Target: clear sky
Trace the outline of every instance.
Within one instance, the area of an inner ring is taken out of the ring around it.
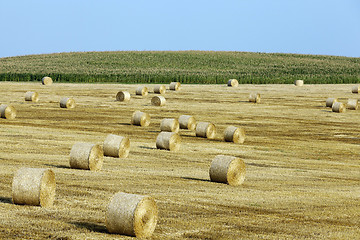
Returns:
[[[0,0],[0,57],[61,52],[94,51],[145,50],[204,50],[227,51],[272,52],[334,55],[341,56],[360,57],[360,0],[96,0]]]

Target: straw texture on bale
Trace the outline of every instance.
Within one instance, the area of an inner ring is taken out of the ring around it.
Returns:
[[[357,110],[358,108],[358,101],[360,100],[356,99],[348,99],[347,105],[346,105],[348,109],[353,110]]]
[[[166,101],[165,97],[161,96],[154,96],[151,100],[151,104],[155,106],[164,106],[166,102]]]
[[[246,170],[244,161],[238,158],[232,156],[218,155],[213,159],[213,160],[210,167],[209,173],[211,181],[216,182],[222,183],[226,183],[233,186],[237,186],[242,184],[244,182]]]
[[[60,101],[60,107],[63,108],[74,108],[76,104],[75,103],[74,99],[65,97],[64,99],[63,97]]]
[[[154,87],[154,93],[163,94],[165,94],[166,90],[166,87],[163,85],[158,85]]]
[[[237,79],[232,79],[228,80],[227,86],[228,85],[230,87],[238,87],[239,84]]]
[[[333,103],[337,102],[339,100],[336,98],[328,98],[326,101],[326,107],[332,107]]]
[[[224,140],[228,142],[241,143],[243,143],[245,140],[245,132],[243,128],[233,126],[229,126],[225,129],[224,134]]]
[[[144,96],[148,95],[148,89],[147,87],[139,86],[136,90],[136,95],[139,95]]]
[[[346,107],[345,104],[344,104],[340,102],[334,102],[332,106],[332,111],[335,112],[342,113],[346,111]]]
[[[194,131],[196,126],[196,121],[194,117],[189,115],[181,115],[178,120],[179,122],[180,129],[190,129],[188,130]]]
[[[103,157],[104,155],[102,146],[98,144],[87,143],[83,142],[78,142],[73,145],[70,154],[70,167],[72,168],[79,169],[83,169],[87,170],[96,171],[101,169],[103,164]]]
[[[162,120],[160,124],[160,129],[161,131],[170,132],[176,132],[176,134],[179,130],[179,121],[176,119],[162,119]]]
[[[104,141],[103,146],[104,155],[114,157],[125,158],[128,156],[130,149],[130,141],[128,137],[125,137],[112,134],[109,134]]]
[[[131,97],[129,92],[125,91],[119,91],[116,95],[116,100],[119,101],[129,101]]]
[[[180,148],[181,142],[181,138],[177,133],[173,132],[160,132],[156,139],[156,147],[159,149],[165,149],[171,151],[178,151]]]
[[[170,90],[177,91],[179,90],[181,85],[180,82],[171,82],[169,88]]]
[[[202,137],[210,139],[214,139],[216,134],[216,128],[214,124],[207,122],[198,122],[196,125],[196,136],[198,137]]]
[[[249,102],[260,103],[261,98],[259,93],[251,93],[249,96]]]
[[[360,85],[358,86],[353,86],[352,91],[352,93],[360,93]]]
[[[150,115],[147,113],[142,112],[140,111],[136,111],[132,114],[131,123],[132,125],[136,125],[140,126],[145,127],[150,125]]]
[[[12,195],[13,203],[17,204],[32,205],[46,207],[52,206],[55,198],[55,191],[56,187],[55,176],[54,172],[50,169],[34,168],[20,168],[14,175],[12,186]]]
[[[52,78],[45,76],[47,77],[43,77],[42,80],[42,84],[45,85],[51,85],[53,82]]]
[[[39,94],[36,92],[27,91],[25,94],[25,101],[27,101],[38,102],[39,98]]]
[[[1,104],[0,107],[0,112],[1,118],[9,119],[13,119],[15,118],[17,113],[16,109],[12,106],[11,105]]]
[[[304,81],[302,80],[295,80],[294,84],[296,85],[294,86],[303,86],[304,85]]]
[[[107,208],[106,215],[106,226],[107,230],[111,233],[116,233],[130,236],[134,236],[138,238],[149,238],[153,233],[156,227],[157,222],[158,218],[158,213],[157,206],[155,201],[152,197],[126,193],[118,192],[112,198]]]

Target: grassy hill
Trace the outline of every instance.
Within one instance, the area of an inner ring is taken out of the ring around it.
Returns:
[[[292,83],[297,79],[302,79],[309,83],[360,83],[360,58],[314,55],[257,53],[241,52],[188,51],[119,51],[117,52],[82,52],[33,55],[4,58],[0,58],[0,81],[38,81],[45,75],[52,77],[54,81],[63,82],[108,82],[131,83],[168,83],[172,81],[179,81],[183,83],[224,83],[231,78],[236,78],[241,83],[261,84],[266,83]]]

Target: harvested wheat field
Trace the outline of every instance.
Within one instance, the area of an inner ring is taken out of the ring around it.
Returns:
[[[0,118],[0,239],[128,239],[132,237],[108,233],[105,223],[106,210],[112,197],[118,192],[150,196],[155,200],[158,210],[158,221],[151,239],[356,239],[360,239],[360,110],[348,110],[343,113],[334,113],[325,103],[327,98],[334,97],[345,104],[349,98],[360,98],[360,95],[351,93],[352,85],[247,85],[230,88],[226,85],[181,85],[180,91],[166,91],[167,104],[160,108],[151,104],[152,92],[145,96],[135,96],[135,89],[141,85],[117,84],[65,84],[55,83],[49,86],[39,83],[20,83],[0,82],[1,94],[0,103],[12,105],[18,111],[15,119]],[[22,167],[49,168],[55,173],[56,185],[56,195],[52,208],[12,204],[12,183],[14,174]],[[102,144],[109,134],[129,137],[131,144],[129,155],[125,158],[104,157],[101,170],[93,171],[69,168],[69,152],[76,142]],[[177,118],[182,115],[192,115],[199,122],[212,122],[216,127],[215,139],[196,137],[194,131],[180,128],[181,146],[177,152],[156,149],[156,138],[160,131],[160,121],[165,118]],[[234,186],[210,181],[209,172],[210,164],[216,155],[229,155],[242,159],[246,165],[246,177],[242,185]],[[229,126],[241,127],[247,132],[244,144],[223,141],[223,132]],[[148,113],[152,120],[148,127],[130,125],[132,113],[137,110]],[[59,100],[70,95],[76,102],[76,109],[59,108]],[[117,91],[129,91],[132,96],[129,102],[116,101]],[[36,91],[39,95],[39,102],[24,101],[24,94],[28,91]],[[261,104],[250,103],[248,97],[251,92],[261,93]]]

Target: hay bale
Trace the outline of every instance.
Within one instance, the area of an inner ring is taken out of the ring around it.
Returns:
[[[170,132],[176,132],[176,134],[179,130],[179,121],[176,119],[162,119],[162,120],[160,124],[160,129],[161,131]]]
[[[74,99],[66,97],[64,99],[63,97],[60,101],[60,107],[63,108],[74,108],[76,104],[75,103]]]
[[[129,92],[125,91],[119,91],[116,95],[116,100],[119,101],[129,101],[131,97]]]
[[[226,142],[243,143],[245,140],[245,132],[243,128],[233,126],[229,126],[225,129],[224,134],[224,139]]]
[[[333,103],[337,102],[338,100],[338,98],[327,98],[326,103],[326,107],[332,107]]]
[[[347,106],[348,109],[353,110],[357,110],[358,108],[358,104],[359,100],[357,99],[348,99]]]
[[[25,94],[25,101],[27,101],[38,102],[39,98],[39,94],[37,92],[27,91]]]
[[[244,161],[240,159],[233,156],[217,155],[213,160],[210,167],[209,173],[211,181],[215,182],[224,183],[234,186],[240,185],[244,182],[246,170]]]
[[[163,85],[158,85],[154,87],[154,93],[163,94],[165,94],[166,90],[166,87]]]
[[[207,122],[198,122],[196,126],[196,136],[198,137],[202,137],[210,139],[214,139],[216,134],[216,128],[214,124]]]
[[[353,86],[352,91],[352,93],[360,93],[360,85],[358,86]]]
[[[140,126],[145,127],[150,125],[150,115],[146,113],[140,111],[136,111],[132,114],[131,123],[132,125],[136,125]]]
[[[42,80],[42,84],[45,85],[51,85],[53,82],[52,78],[45,76],[47,77],[43,77]]]
[[[188,130],[194,131],[196,126],[196,121],[194,117],[189,115],[182,115],[178,118],[180,129],[190,129]]]
[[[296,85],[294,86],[303,86],[304,85],[304,81],[302,80],[295,80],[294,84]]]
[[[178,151],[180,148],[181,141],[181,137],[175,132],[160,132],[156,139],[156,147],[159,149],[165,149],[171,151]]]
[[[343,103],[339,102],[334,102],[332,106],[332,111],[335,112],[341,113],[345,112],[346,108],[346,107]]]
[[[136,90],[136,95],[139,95],[144,96],[148,95],[148,89],[147,87],[139,86]]]
[[[151,100],[151,104],[155,106],[164,106],[166,102],[166,99],[162,96],[154,96]]]
[[[11,105],[1,104],[0,107],[0,112],[1,118],[9,119],[13,119],[15,118],[17,113],[16,109],[12,106]]]
[[[261,98],[259,93],[251,93],[249,96],[249,102],[260,103]]]
[[[228,80],[227,86],[228,85],[230,87],[238,87],[239,84],[237,79],[232,79]]]
[[[128,156],[130,149],[130,141],[128,137],[125,137],[112,134],[109,134],[104,141],[103,146],[104,155],[114,157],[125,158]]]
[[[48,207],[52,206],[55,198],[55,191],[56,187],[55,176],[54,172],[50,169],[34,168],[20,168],[14,175],[12,186],[12,195],[13,203],[16,204],[32,205],[44,207]]]
[[[84,169],[94,171],[100,170],[102,168],[103,162],[103,157],[104,155],[102,146],[100,144],[96,144],[81,142],[76,142],[72,147],[70,154],[70,166],[71,168],[80,169]]]
[[[180,82],[171,82],[169,86],[169,89],[175,91],[176,91],[180,90],[180,86],[181,86]]]
[[[130,236],[134,236],[138,238],[149,238],[155,230],[158,218],[158,213],[157,206],[155,201],[152,197],[126,193],[118,192],[112,198],[107,208],[106,215],[106,226],[107,230],[111,233],[116,233]]]

